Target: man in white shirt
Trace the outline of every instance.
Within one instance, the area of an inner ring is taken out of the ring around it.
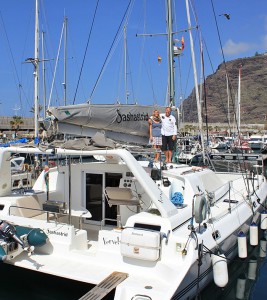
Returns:
[[[172,108],[168,107],[165,110],[165,114],[161,114],[162,126],[161,132],[162,134],[162,151],[164,151],[165,155],[165,161],[166,163],[170,163],[172,159],[172,154],[174,147],[174,143],[176,139],[177,134],[177,130],[176,119],[172,114],[171,116],[171,109]]]

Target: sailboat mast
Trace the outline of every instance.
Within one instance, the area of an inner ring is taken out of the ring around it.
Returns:
[[[46,99],[46,77],[45,72],[46,74],[45,64],[45,60],[44,56],[45,52],[44,47],[44,33],[42,30],[42,41],[41,39],[42,43],[42,69],[43,73],[42,71],[43,83],[43,91],[44,99],[43,103],[44,103],[43,112],[43,116],[45,119],[46,115],[46,106],[47,108]]]
[[[238,126],[238,131],[240,131],[241,119],[241,72],[242,66],[240,66],[239,71],[238,89],[238,118],[237,122]]]
[[[195,57],[194,48],[194,44],[191,31],[192,30],[189,30],[190,44],[191,52],[192,62],[194,77],[194,81],[196,98],[198,115],[199,128],[201,139],[201,144],[203,152],[203,161],[205,161],[204,147],[203,132],[202,120],[201,109],[199,91],[198,86],[197,75]],[[191,20],[190,16],[188,0],[186,0],[186,8],[187,14],[188,28],[190,29],[191,27]]]
[[[229,127],[231,123],[230,118],[230,99],[229,84],[228,75],[226,72],[226,77],[227,93],[227,98],[228,102],[227,100],[228,108],[228,121]],[[230,135],[230,130],[228,135],[229,137]]]
[[[66,107],[67,103],[67,62],[66,64],[67,56],[67,27],[68,19],[66,16],[64,19],[64,81],[63,85],[64,91],[64,104]]]
[[[125,24],[124,29],[124,68],[125,84],[125,94],[126,104],[128,104],[129,93],[128,88],[127,71],[128,73],[127,68],[127,27]]]
[[[35,45],[34,66],[34,134],[35,138],[38,138],[39,128],[38,122],[39,116],[39,83],[38,85],[39,77],[39,9],[38,0],[36,0],[35,21]]]
[[[175,106],[175,98],[174,79],[174,63],[173,44],[173,30],[172,25],[173,27],[172,14],[172,2],[171,0],[167,0],[167,22],[168,42],[168,50],[169,70],[169,80],[168,85],[169,101],[169,105],[171,106]]]

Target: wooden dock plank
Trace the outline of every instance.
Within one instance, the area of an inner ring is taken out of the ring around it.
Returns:
[[[117,285],[121,283],[123,281],[128,277],[128,273],[117,272],[113,272],[107,277],[102,281],[83,296],[78,300],[98,300],[102,299],[112,290],[117,287]]]

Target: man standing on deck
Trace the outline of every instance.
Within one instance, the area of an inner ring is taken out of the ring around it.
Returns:
[[[176,119],[172,114],[171,116],[171,109],[170,107],[166,107],[165,112],[165,114],[161,114],[162,126],[161,132],[162,134],[162,151],[164,151],[165,157],[165,163],[170,163],[172,160],[172,154],[174,147],[174,143],[176,139],[177,134],[177,130]]]

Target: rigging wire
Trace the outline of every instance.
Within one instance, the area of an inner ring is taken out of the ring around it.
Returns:
[[[212,9],[216,26],[218,37],[220,45],[220,49],[223,57],[223,63],[227,76],[228,74],[228,72],[225,57],[223,48],[218,24],[214,7],[213,0],[211,0]],[[245,180],[246,174],[242,173],[243,180],[244,180],[247,192],[249,193],[249,186],[247,180]],[[241,134],[240,129],[237,125],[237,130],[239,139],[240,139]],[[237,124],[237,119],[236,113],[234,109],[234,119],[236,123]],[[233,107],[235,107],[234,103],[233,102],[232,93],[230,93],[230,97],[232,102]],[[241,159],[238,155],[237,160],[238,158],[238,162],[241,166]],[[245,152],[241,151],[241,155],[244,160],[244,153]],[[231,86],[230,84],[230,88],[231,90]]]
[[[140,49],[140,57],[138,71],[138,78],[137,93],[139,96],[139,93],[141,82],[142,67],[143,65],[142,63],[144,56],[145,41],[146,41],[145,37],[143,37]],[[144,15],[144,20],[142,32],[146,32],[146,23],[147,17],[146,18],[147,9],[147,5],[146,7],[147,2],[145,0],[144,3],[144,9],[143,7]],[[139,24],[138,27],[139,29]],[[137,32],[136,35],[137,37]],[[154,92],[153,89],[152,91]],[[154,98],[154,93],[153,96]]]
[[[219,28],[215,11],[213,0],[210,0],[211,2],[212,9],[215,23],[216,25],[217,33],[220,45],[220,49],[222,54],[223,59],[223,63],[226,73],[229,79],[227,66],[226,62],[223,48],[220,33]],[[232,105],[235,109],[235,105],[233,100],[232,91],[232,87],[230,83],[230,96],[232,104]],[[237,125],[237,118],[236,113],[234,108],[234,118]],[[240,128],[237,128],[238,134],[240,137]],[[229,128],[230,128],[230,124],[229,123]],[[227,121],[229,122],[229,120]]]
[[[91,100],[99,81],[102,75],[103,71],[110,56],[110,54],[116,41],[119,34],[121,30],[122,24],[123,24],[125,19],[128,14],[132,0],[130,0],[126,9],[123,17],[117,31],[112,43],[109,50],[105,60],[100,71],[99,75],[97,79],[90,95],[89,100]]]
[[[80,72],[75,92],[73,101],[73,105],[75,104],[76,98],[77,93],[81,77],[82,72],[84,65],[87,52],[91,35],[93,28],[98,7],[99,3],[99,0],[98,0],[96,5],[93,17],[93,19],[90,30],[87,42],[85,51]]]
[[[16,81],[16,88],[19,96],[20,106],[21,107],[23,107],[22,103],[22,99],[21,94],[23,93],[25,97],[25,98],[30,106],[29,101],[24,90],[20,79],[18,73],[15,62],[13,53],[11,48],[10,43],[8,36],[3,18],[1,11],[0,12],[0,16],[4,34],[7,45],[7,47],[9,51],[12,65],[14,69],[15,75],[13,72],[15,83]]]
[[[58,51],[56,59],[56,64],[54,69],[53,80],[52,78],[52,83],[50,91],[50,93],[48,101],[48,108],[50,107],[51,99],[54,85],[55,79],[57,68],[57,66],[59,59],[60,50],[63,37],[65,24],[63,23],[61,34],[60,41],[58,49]]]
[[[123,36],[123,49],[121,52],[121,60],[120,64],[118,85],[117,98],[117,102],[119,102],[120,96],[121,86],[123,74],[123,67],[124,65],[124,70],[125,88],[128,89],[126,82],[126,78],[128,74],[128,64],[130,70],[129,74],[131,74],[129,55],[127,39],[127,28],[129,20],[134,4],[135,0],[132,0],[131,6],[128,11],[126,18],[125,16],[124,30],[122,31],[117,39],[118,41],[122,39]],[[132,94],[133,92],[133,85],[132,78],[131,76],[131,80]],[[124,91],[126,99],[125,99],[127,103],[127,97],[126,92],[128,92],[129,91]],[[117,48],[113,47],[113,49]],[[126,70],[127,68],[127,72],[126,74]]]
[[[42,23],[46,26],[43,26],[42,31],[46,33],[46,37],[44,45],[44,49],[46,54],[47,54],[47,57],[53,57],[51,58],[46,60],[46,64],[47,62],[49,68],[48,69],[52,78],[53,78],[53,74],[54,66],[52,65],[52,61],[54,61],[54,57],[56,57],[56,55],[54,52],[54,48],[53,44],[51,40],[50,32],[51,32],[46,12],[45,3],[44,5],[44,0],[42,0],[40,4],[41,6],[40,13],[41,11],[40,17],[44,18]],[[55,86],[53,88],[54,92],[56,95],[55,103],[58,103],[58,99],[60,99],[58,88],[56,83]],[[50,55],[50,51],[51,49],[52,55]]]

